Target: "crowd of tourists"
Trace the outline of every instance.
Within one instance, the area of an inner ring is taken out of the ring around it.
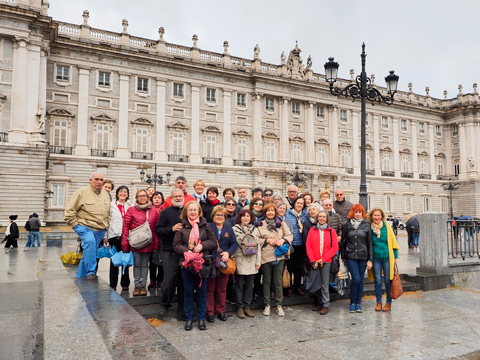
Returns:
[[[295,294],[305,296],[305,289],[315,298],[312,310],[327,315],[330,307],[330,285],[334,285],[339,264],[351,274],[349,313],[361,313],[365,270],[375,285],[376,311],[389,311],[391,307],[390,287],[399,248],[393,231],[382,209],[375,206],[367,213],[361,204],[353,204],[346,200],[342,189],[336,188],[334,202],[328,189],[322,190],[317,199],[309,192],[300,193],[295,185],[288,186],[286,198],[269,188],[254,187],[249,195],[246,188],[226,188],[221,193],[217,187],[207,187],[201,179],[194,182],[192,195],[187,193],[187,179],[179,175],[175,180],[175,187],[167,198],[152,187],[137,190],[132,200],[127,186],[121,185],[115,191],[113,181],[96,172],[90,176],[90,185],[75,192],[69,202],[65,211],[65,218],[82,240],[83,256],[76,276],[96,280],[96,252],[103,243],[125,253],[133,252],[134,296],[145,296],[150,289],[161,288],[160,318],[164,318],[176,295],[178,318],[185,320],[185,330],[192,330],[195,298],[199,330],[205,330],[206,322],[227,321],[226,310],[227,298],[236,304],[238,317],[242,319],[256,317],[250,308],[252,303],[264,300],[263,316],[269,316],[273,310],[281,317],[285,316],[282,300]],[[116,291],[120,269],[111,263],[110,268],[109,285]],[[129,271],[121,271],[120,287],[127,292],[130,284]],[[386,303],[382,305],[382,281],[386,291]],[[140,247],[135,239],[146,240]]]

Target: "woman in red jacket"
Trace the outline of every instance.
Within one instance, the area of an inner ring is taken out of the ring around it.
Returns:
[[[333,257],[339,249],[336,231],[328,226],[328,214],[322,209],[318,214],[316,227],[312,227],[308,234],[306,245],[307,256],[313,269],[316,270],[320,267],[321,284],[321,299],[318,303],[324,305],[320,312],[321,315],[326,315],[329,311],[329,304],[330,300],[329,291],[329,285],[330,269]]]
[[[134,259],[134,276],[135,288],[132,296],[143,296],[147,295],[146,284],[148,272],[148,263],[152,252],[159,249],[159,240],[155,233],[155,227],[159,217],[158,213],[152,205],[152,202],[148,200],[148,195],[145,189],[137,190],[135,205],[128,209],[124,219],[121,244],[123,252],[133,251]],[[143,248],[137,249],[131,247],[128,241],[129,232],[145,223],[147,219],[147,211],[148,213],[148,221],[152,235],[152,242]]]

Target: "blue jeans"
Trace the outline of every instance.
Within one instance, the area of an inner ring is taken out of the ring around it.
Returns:
[[[73,229],[78,235],[82,241],[81,245],[83,249],[83,254],[75,277],[85,277],[88,275],[96,273],[97,261],[96,257],[97,251],[99,247],[100,242],[103,240],[106,230],[95,231],[89,228],[82,225],[76,225]]]
[[[207,295],[206,291],[207,287],[207,282],[208,278],[202,278],[202,283],[200,288],[200,276],[199,276],[183,268],[181,270],[184,286],[184,306],[185,316],[187,321],[193,321],[194,310],[193,306],[194,298],[194,292],[197,291],[197,310],[198,320],[205,320],[207,307]]]
[[[367,260],[362,260],[346,259],[347,266],[352,278],[350,288],[350,304],[361,304],[361,300],[363,296],[364,283],[364,279],[367,262]]]
[[[387,298],[386,303],[391,303],[392,301],[390,294],[391,285],[390,274],[389,275],[390,269],[389,258],[373,258],[373,269],[375,281],[375,291],[377,303],[382,303],[382,269],[383,271],[383,276],[385,284],[386,296]]]
[[[41,245],[41,239],[40,232],[38,231],[34,232],[34,231],[31,232],[32,240],[32,244],[34,248],[35,246],[35,237],[37,241],[37,246],[40,247]]]
[[[29,231],[27,231],[27,239],[28,239],[25,247],[33,247],[31,246],[35,247],[34,238],[32,235],[33,234]]]
[[[419,243],[419,233],[412,233],[413,239],[413,244],[412,244],[413,246],[418,247]]]

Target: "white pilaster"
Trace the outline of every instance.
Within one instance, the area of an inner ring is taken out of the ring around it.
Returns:
[[[252,158],[255,161],[263,161],[263,157],[262,129],[262,104],[261,102],[262,94],[258,93],[254,93],[252,97],[253,97],[254,106],[253,123],[253,148],[254,152]]]
[[[78,106],[77,129],[77,138],[75,150],[75,155],[88,156],[87,132],[88,126],[88,106],[89,84],[89,69],[82,68],[84,69],[79,69],[79,95]]]
[[[360,139],[361,135],[360,128],[360,123],[361,119],[359,119],[359,115],[357,111],[351,111],[352,129],[353,133],[352,140],[353,164],[354,174],[360,175],[361,162],[360,155],[361,151],[360,146]]]
[[[157,78],[156,82],[157,88],[157,105],[156,128],[156,139],[155,156],[155,160],[160,161],[166,161],[167,159],[165,144],[166,142],[166,122],[165,113],[166,109],[165,105],[166,99],[166,82],[162,79]]]
[[[436,179],[436,175],[435,156],[435,141],[434,126],[433,124],[429,124],[429,129],[428,127],[429,133],[429,158],[430,172],[432,179]]]
[[[381,175],[380,156],[380,148],[379,127],[379,116],[377,115],[373,115],[373,127],[374,145],[373,143],[374,167],[375,172],[376,176]]]
[[[42,48],[40,55],[40,71],[39,78],[38,101],[38,107],[44,109],[44,113],[46,114],[46,102],[47,74],[47,50],[43,49]]]
[[[28,84],[28,72],[24,70],[28,69],[28,44],[27,39],[23,38],[14,38],[13,64],[12,89],[11,110],[9,136],[9,142],[16,143],[27,143],[26,123],[27,115],[26,97]]]
[[[474,123],[469,121],[466,125],[467,147],[467,154],[466,152],[467,159],[466,163],[468,175],[468,179],[473,179],[477,178],[476,163],[475,164],[476,158],[475,159],[476,149],[476,145],[475,130]],[[469,157],[473,158],[473,164],[468,159]]]
[[[200,86],[192,84],[191,88],[192,108],[192,115],[190,133],[191,146],[190,159],[190,163],[197,164],[201,163],[200,151],[199,147],[200,133],[200,118],[199,120],[200,112]]]
[[[452,157],[452,125],[449,126],[444,128],[445,140],[445,174],[448,175],[453,175],[454,173]]]
[[[225,89],[223,90],[224,110],[224,115],[223,138],[223,151],[222,164],[229,166],[233,165],[233,161],[231,151],[231,141],[232,137],[231,124],[231,118],[232,96],[232,91]]]
[[[280,162],[289,162],[290,156],[289,127],[289,102],[290,98],[284,97],[282,102],[280,123]]]
[[[39,111],[39,93],[40,73],[40,51],[41,49],[40,44],[34,44],[30,43],[28,46],[28,68],[26,69],[28,78],[27,92],[23,95],[26,96],[26,104],[23,105],[26,107],[26,130],[29,134],[35,132],[37,127],[36,115]]]
[[[306,124],[306,153],[307,151],[306,162],[308,164],[315,164],[315,140],[314,136],[315,132],[314,125],[314,118],[315,116],[314,112],[315,106],[315,102],[309,101],[308,106]]]
[[[339,166],[339,160],[338,162],[339,157],[338,138],[338,119],[339,113],[338,108],[334,106],[335,107],[329,108],[329,109],[330,131],[331,146],[330,149],[330,166]]]
[[[121,158],[125,159],[130,158],[129,153],[128,144],[128,140],[129,136],[126,135],[130,133],[128,123],[128,113],[129,91],[129,81],[130,79],[128,75],[120,74],[119,95],[119,105],[118,142],[118,146],[116,152],[117,158]]]
[[[414,178],[418,179],[418,172],[419,174],[418,167],[418,153],[417,148],[418,144],[417,137],[418,133],[417,126],[417,121],[411,121],[412,137],[412,171],[414,175]]]
[[[398,135],[399,133],[399,119],[397,118],[392,118],[393,130],[393,153],[394,167],[395,175],[396,177],[400,175],[400,170],[399,139]]]
[[[467,147],[466,128],[464,123],[462,123],[458,125],[459,137],[459,154],[460,164],[459,162],[460,170],[459,179],[463,180],[467,178],[466,174],[467,170],[467,166],[466,166],[468,162],[467,157]]]
[[[480,162],[480,146],[476,146],[475,149],[475,156],[476,166],[477,176],[480,176]],[[475,139],[480,139],[480,125],[477,121],[474,126],[474,133]]]

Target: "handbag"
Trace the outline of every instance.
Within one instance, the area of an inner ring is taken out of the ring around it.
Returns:
[[[210,275],[212,270],[213,262],[213,255],[205,255],[203,256],[204,262],[200,271],[199,274],[202,278],[208,278]],[[190,269],[192,269],[192,267],[187,268]]]
[[[283,288],[290,288],[291,284],[291,276],[289,272],[285,266],[283,274],[282,283]]]
[[[147,210],[146,215],[146,221],[140,226],[134,229],[130,230],[128,238],[128,241],[131,247],[138,250],[143,248],[147,246],[151,243],[152,239],[152,235],[149,223],[148,224],[149,210]]]
[[[275,251],[274,253],[276,257],[280,257],[286,255],[288,252],[290,248],[290,245],[286,240],[282,246],[277,246],[275,247]]]
[[[393,279],[391,283],[391,286],[390,295],[392,299],[398,299],[403,293],[403,289],[397,264],[395,264],[394,267],[394,274]]]
[[[335,275],[337,275],[340,269],[340,256],[338,250],[337,253],[332,257],[332,261],[330,269],[330,274]],[[331,248],[332,246],[332,232],[330,228],[330,232]]]
[[[216,255],[216,261],[217,267],[222,274],[227,275],[231,275],[235,273],[236,267],[236,262],[233,257],[228,259],[226,263],[222,262],[220,258],[221,258],[221,253],[224,251],[220,248],[219,243],[217,239],[217,247],[218,247]],[[224,263],[227,267],[220,266],[220,263]]]

